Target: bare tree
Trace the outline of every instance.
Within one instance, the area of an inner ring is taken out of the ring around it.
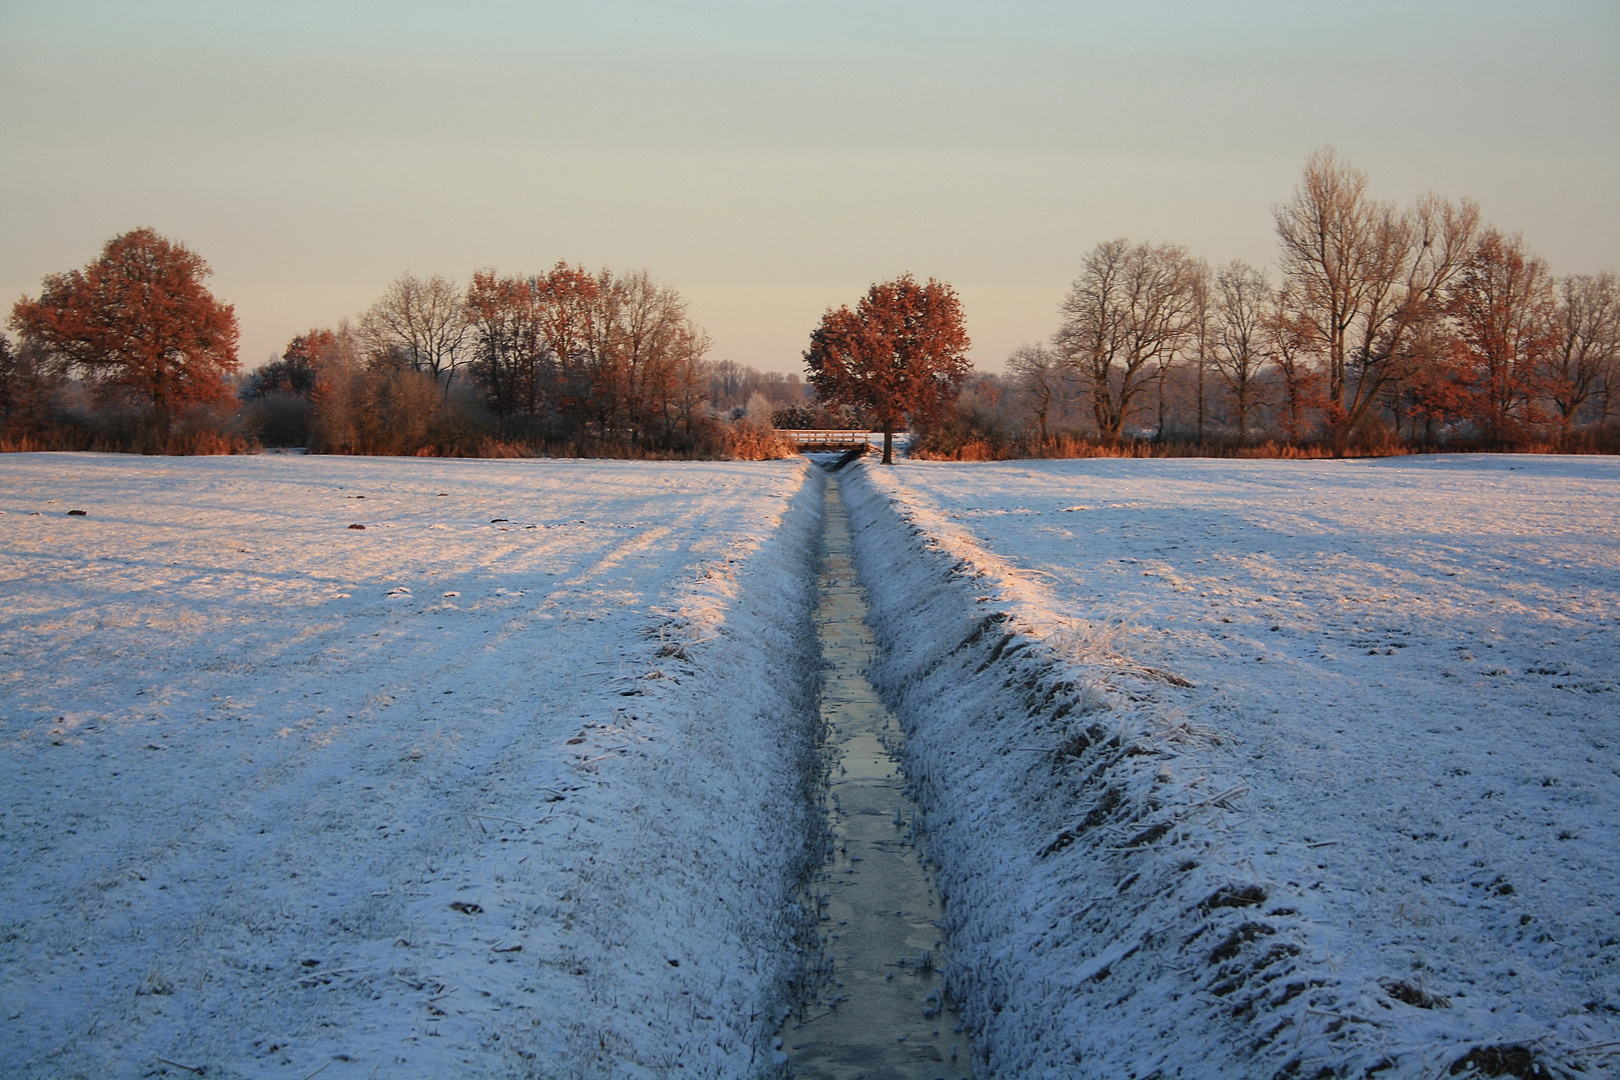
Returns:
[[[712,344],[712,339],[694,322],[688,319],[683,321],[683,328],[675,350],[669,401],[669,407],[672,427],[680,430],[690,444],[693,440],[707,400],[708,380],[705,357]]]
[[[1099,244],[1084,260],[1081,274],[1060,307],[1063,322],[1052,341],[1065,361],[1087,384],[1099,433],[1105,441],[1118,442],[1138,396],[1151,379],[1162,374],[1192,330],[1196,266],[1181,246],[1132,244],[1122,238]]]
[[[751,369],[729,358],[710,362],[708,369],[710,384],[710,395],[718,407],[724,408],[734,403],[746,400],[747,394],[745,390]]]
[[[1210,359],[1223,376],[1233,395],[1238,421],[1240,445],[1248,442],[1250,412],[1253,407],[1256,384],[1266,358],[1265,338],[1267,326],[1272,317],[1270,285],[1261,271],[1239,260],[1235,260],[1219,271],[1215,281],[1215,311],[1212,321]]]
[[[1196,361],[1196,438],[1201,445],[1204,441],[1207,409],[1206,376],[1210,362],[1211,337],[1210,272],[1208,265],[1200,259],[1197,263],[1193,284],[1193,306],[1192,315],[1194,344]]]
[[[1281,264],[1298,324],[1309,327],[1323,356],[1326,379],[1326,406],[1335,443],[1342,445],[1391,382],[1402,374],[1407,335],[1433,315],[1446,285],[1470,254],[1479,218],[1477,206],[1467,200],[1457,206],[1433,196],[1424,197],[1410,212],[1368,198],[1366,174],[1339,160],[1330,146],[1311,154],[1292,201],[1273,210],[1281,248]]]
[[[1030,411],[1036,419],[1040,439],[1044,442],[1049,438],[1049,418],[1054,408],[1060,407],[1069,390],[1070,377],[1067,369],[1056,352],[1040,344],[1026,345],[1016,348],[1008,358],[1007,367],[1020,393],[1028,402]]]
[[[1285,396],[1285,410],[1282,415],[1282,425],[1289,442],[1303,442],[1311,428],[1310,415],[1319,410],[1324,399],[1321,374],[1309,364],[1309,354],[1317,339],[1312,326],[1294,314],[1302,305],[1295,300],[1293,286],[1285,285],[1276,293],[1263,329],[1265,347],[1283,380]]]
[[[672,448],[680,431],[689,446],[700,434],[706,390],[702,360],[711,341],[687,316],[685,304],[674,288],[658,283],[645,270],[621,275],[559,263],[545,275],[498,277],[492,270],[475,273],[465,301],[470,332],[471,372],[490,406],[502,417],[523,417],[513,427],[573,440],[591,437],[603,441]]]
[[[408,272],[391,283],[384,294],[361,319],[360,332],[374,364],[405,368],[426,373],[447,390],[459,365],[465,359],[463,347],[470,330],[464,294],[454,282],[438,275],[423,280]]]
[[[1620,289],[1613,271],[1594,275],[1568,275],[1557,282],[1557,325],[1559,337],[1550,366],[1550,396],[1558,412],[1564,433],[1568,434],[1580,409],[1601,395],[1606,412],[1616,379],[1620,377]]]
[[[674,428],[673,408],[677,367],[690,346],[686,306],[673,287],[658,284],[645,270],[628,274],[612,283],[617,319],[611,339],[616,353],[613,366],[622,395],[639,430],[657,427],[666,439]]]

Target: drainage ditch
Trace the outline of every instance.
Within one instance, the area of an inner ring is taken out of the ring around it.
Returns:
[[[826,487],[826,549],[816,621],[824,662],[821,715],[829,771],[825,811],[832,850],[810,889],[820,923],[818,980],[781,1032],[791,1077],[833,1080],[906,1080],[971,1076],[971,1047],[946,997],[939,921],[943,912],[919,838],[919,810],[906,792],[900,762],[904,733],[867,677],[875,646],[867,621],[867,602],[854,574],[848,525],[836,480],[830,479]]]

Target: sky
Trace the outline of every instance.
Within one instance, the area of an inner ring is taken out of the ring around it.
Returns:
[[[642,269],[677,287],[715,343],[711,357],[794,372],[820,314],[903,272],[948,281],[961,293],[977,366],[997,371],[1013,347],[1052,335],[1060,302],[1088,249],[1112,237],[1179,243],[1212,263],[1274,261],[1273,207],[1289,199],[1307,154],[1326,143],[1367,173],[1375,197],[1406,203],[1426,192],[1478,200],[1489,223],[1523,237],[1559,274],[1620,268],[1620,5],[1608,0],[1333,2],[1059,2],[577,3],[211,3],[0,0],[0,299],[37,295],[41,277],[88,264],[109,237],[143,225],[186,243],[213,265],[212,289],[241,319],[243,366],[257,367],[301,331],[357,317],[404,271],[466,280],[476,268],[533,274],[563,260],[593,268]]]

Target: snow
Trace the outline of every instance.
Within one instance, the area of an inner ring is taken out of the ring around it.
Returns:
[[[816,866],[818,648],[813,632],[824,479],[808,463],[646,463],[261,457],[176,459],[44,454],[0,457],[0,1075],[286,1077],[767,1075],[808,927],[797,889]],[[854,466],[841,482],[880,655],[870,675],[907,727],[905,762],[947,905],[951,987],[973,1032],[978,1075],[1009,1077],[1437,1077],[1480,1047],[1519,1045],[1547,1070],[1603,1075],[1620,1044],[1620,461],[1510,456],[1327,462],[1115,461]]]
[[[584,1076],[737,1076],[764,1068],[803,930],[794,888],[819,853],[806,852],[818,666],[811,628],[821,475],[806,463],[471,462],[297,457],[159,459],[96,455],[6,455],[0,466],[0,1075],[74,1076],[208,1075],[229,1077]]]
[[[883,660],[873,676],[907,726],[907,768],[924,811],[952,935],[952,986],[975,1027],[984,1075],[1031,1077],[1243,1077],[1336,1075],[1433,1078],[1481,1046],[1524,1045],[1545,1070],[1613,1068],[1620,1025],[1620,463],[1614,459],[1474,456],[1351,461],[1104,460],[860,467],[843,486]]]

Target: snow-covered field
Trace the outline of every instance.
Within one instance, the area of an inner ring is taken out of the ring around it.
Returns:
[[[766,1075],[804,927],[795,885],[813,864],[817,651],[811,632],[823,478],[808,465],[5,455],[0,471],[0,1076],[416,1077]],[[907,761],[949,902],[954,987],[976,1032],[980,1075],[1003,1077],[1439,1077],[1464,1060],[1495,1071],[1603,1076],[1620,1054],[1620,463],[1610,459],[1458,457],[1339,462],[1100,461],[852,468],[841,480],[883,657],[873,675],[908,725]]]
[[[767,1062],[799,926],[793,889],[804,864],[816,669],[810,629],[821,478],[804,462],[735,465],[261,458],[160,459],[93,455],[5,455],[0,472],[0,1076],[309,1077],[744,1075]]]
[[[1620,1057],[1620,555],[1620,463],[1611,458],[1442,457],[1343,462],[1086,461],[860,468],[843,485],[885,662],[875,676],[909,729],[908,755],[951,909],[956,989],[977,1026],[987,1074],[1008,1077],[1439,1077],[1463,1061],[1512,1075],[1605,1075]]]

